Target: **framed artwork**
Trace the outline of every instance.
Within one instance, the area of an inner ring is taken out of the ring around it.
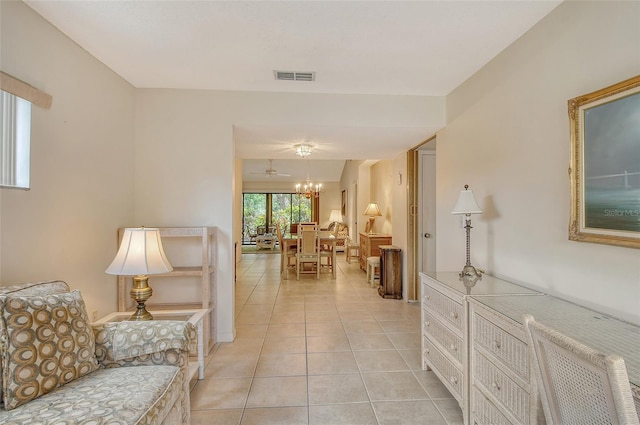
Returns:
[[[344,218],[347,214],[347,191],[345,190],[344,189],[341,193],[342,197],[341,198],[341,213]]]
[[[571,203],[569,240],[600,243],[635,248],[640,248],[640,75],[592,93],[568,100],[570,127],[571,159],[570,169]]]

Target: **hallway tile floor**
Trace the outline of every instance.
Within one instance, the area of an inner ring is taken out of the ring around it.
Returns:
[[[192,425],[272,425],[358,425],[399,424],[462,425],[462,415],[458,404],[433,373],[421,370],[420,349],[420,304],[380,298],[375,289],[366,285],[366,276],[356,263],[347,264],[343,255],[338,256],[337,279],[332,280],[327,272],[317,281],[313,275],[301,276],[300,280],[281,280],[279,274],[279,254],[243,254],[237,270],[236,293],[236,324],[237,336],[235,342],[218,344],[207,360],[205,379],[197,382],[191,393]]]

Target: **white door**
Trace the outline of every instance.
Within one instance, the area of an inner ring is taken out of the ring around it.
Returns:
[[[421,151],[419,165],[419,218],[419,239],[422,243],[418,243],[419,251],[419,256],[417,267],[418,271],[436,271],[436,210],[435,206],[436,198],[436,160],[435,151]]]

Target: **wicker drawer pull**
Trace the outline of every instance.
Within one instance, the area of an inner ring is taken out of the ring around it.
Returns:
[[[451,317],[455,319],[459,318],[458,317],[458,313],[454,311],[451,311],[450,314]]]
[[[501,342],[498,340],[497,339],[494,343],[494,344],[496,348],[496,349],[500,349],[501,347]]]
[[[449,377],[451,378],[449,379],[452,384],[457,384],[458,382],[458,378],[454,376],[451,376],[453,377]]]
[[[450,345],[450,350],[453,351],[457,351],[457,347],[453,344]]]
[[[425,320],[425,326],[428,327],[432,324],[431,323],[429,320]]]
[[[494,381],[492,385],[492,386],[495,390],[500,391],[501,389],[501,387],[499,383]]]
[[[425,348],[424,352],[428,354],[430,353],[430,349],[429,348]]]

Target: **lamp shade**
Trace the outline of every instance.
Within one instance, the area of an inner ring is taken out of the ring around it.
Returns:
[[[451,214],[478,214],[482,213],[482,212],[475,199],[472,190],[468,190],[468,185],[465,185],[465,189],[460,192],[457,202]]]
[[[382,215],[380,210],[377,204],[375,203],[369,203],[367,207],[364,212],[364,215],[371,216],[371,217],[376,216],[380,216]]]
[[[120,247],[114,259],[110,265],[106,270],[107,274],[130,276],[167,273],[173,270],[163,250],[159,229],[155,228],[143,228],[126,228],[123,235]]]
[[[333,209],[335,210],[331,210],[329,220],[330,223],[336,222],[341,223],[342,221],[342,215],[340,211],[341,210]]]

